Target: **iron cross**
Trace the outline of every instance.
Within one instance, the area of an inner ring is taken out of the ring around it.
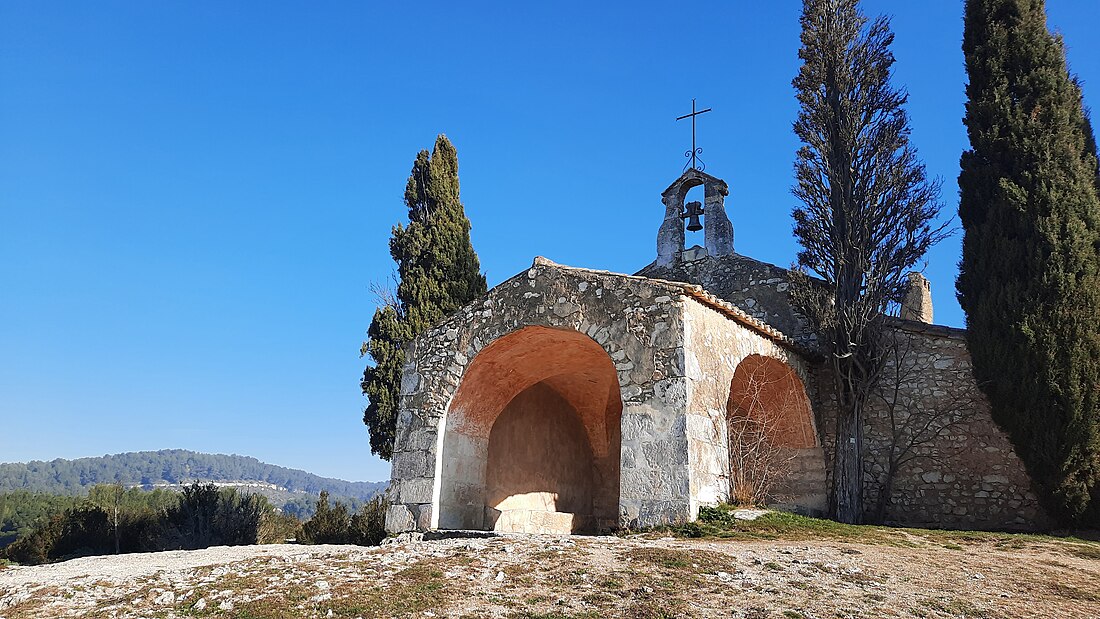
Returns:
[[[692,149],[684,154],[691,159],[690,164],[692,168],[701,170],[697,165],[697,155],[701,155],[702,149],[696,147],[696,116],[712,111],[712,107],[700,111],[696,111],[696,101],[694,97],[692,100],[692,113],[675,118],[677,121],[691,117],[692,123]]]

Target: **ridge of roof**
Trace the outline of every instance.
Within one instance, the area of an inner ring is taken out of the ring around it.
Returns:
[[[570,271],[606,275],[653,283],[682,292],[704,305],[716,310],[738,323],[800,354],[811,357],[817,357],[818,355],[779,330],[765,322],[752,316],[737,306],[715,295],[698,285],[637,275],[631,275],[605,270],[577,267],[556,263],[542,256],[536,256],[531,267],[546,266]]]

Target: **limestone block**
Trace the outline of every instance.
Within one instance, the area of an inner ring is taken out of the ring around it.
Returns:
[[[405,479],[434,476],[434,461],[429,462],[429,454],[421,449],[414,451],[403,451],[394,454],[392,462],[392,479]]]
[[[402,504],[392,504],[387,510],[385,517],[385,527],[388,533],[393,534],[416,530],[416,523],[412,513],[406,505]]]
[[[437,428],[423,427],[408,432],[402,444],[405,449],[412,451],[422,451],[426,452],[433,451],[436,445],[437,439]]]
[[[671,378],[659,381],[654,384],[654,394],[662,407],[667,410],[677,411],[686,409],[688,397],[687,391],[687,381],[683,378]]]
[[[400,388],[402,393],[411,393],[417,390],[421,381],[420,375],[416,372],[414,364],[406,364],[406,365],[402,374]]]
[[[640,441],[644,439],[651,438],[655,435],[655,423],[652,415],[647,407],[633,406],[624,409],[621,419],[621,435],[624,443],[628,442]]]
[[[635,446],[630,445],[621,445],[621,454],[620,463],[622,469],[632,468],[636,466],[637,458]]]
[[[414,505],[412,511],[414,511],[416,515],[416,525],[419,530],[424,531],[429,531],[432,527],[432,517],[433,513],[431,503]]]
[[[725,442],[725,419],[716,411],[708,411],[708,414],[686,414],[686,435],[688,439],[720,444]]]
[[[714,505],[723,500],[727,499],[728,489],[728,484],[723,484],[714,479],[713,483],[703,484],[696,489],[693,499],[693,506],[691,517],[693,520],[697,515],[697,509],[699,505]]]
[[[670,524],[682,523],[690,520],[690,507],[686,498],[681,500],[642,500],[638,517],[638,524],[643,527],[649,527]]]
[[[434,482],[433,478],[416,478],[402,480],[398,485],[399,489],[398,501],[408,504],[421,503],[431,503],[434,489]]]
[[[646,463],[653,468],[663,468],[673,465],[687,465],[687,444],[683,441],[675,441],[670,439],[642,442],[642,450]]]

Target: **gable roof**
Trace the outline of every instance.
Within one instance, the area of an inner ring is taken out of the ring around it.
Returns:
[[[618,273],[611,271],[569,266],[556,263],[542,256],[536,256],[533,262],[533,267],[548,267],[571,272],[593,274],[646,282],[689,297],[697,302],[714,310],[745,327],[805,357],[817,358],[819,355],[769,324],[752,316],[737,306],[709,292],[701,286],[682,282]]]

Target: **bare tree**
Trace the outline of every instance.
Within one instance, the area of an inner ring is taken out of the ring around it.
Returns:
[[[730,502],[743,505],[765,505],[772,499],[775,485],[789,474],[794,451],[783,446],[784,417],[792,404],[795,394],[788,392],[781,394],[781,400],[765,396],[772,393],[778,380],[768,377],[764,365],[753,369],[748,379],[744,394],[739,402],[734,403],[736,410],[727,412],[727,422],[730,470]]]
[[[385,283],[375,281],[370,284],[369,289],[375,300],[376,306],[391,307],[398,308],[400,303],[396,292],[399,281],[396,272],[391,272],[388,281]]]
[[[830,508],[837,520],[858,523],[863,516],[863,409],[881,373],[884,357],[881,340],[886,309],[902,299],[906,286],[905,275],[921,258],[929,247],[946,235],[944,226],[937,226],[939,182],[929,180],[910,143],[908,118],[903,108],[908,94],[890,85],[893,35],[884,16],[870,22],[858,11],[858,0],[804,0],[800,56],[804,64],[793,82],[801,108],[793,129],[803,144],[796,156],[794,195],[804,204],[794,210],[795,235],[802,246],[796,267],[825,281],[819,285],[806,275],[793,281],[803,289],[792,296],[817,329],[829,356],[836,402],[835,443]]]
[[[920,363],[913,349],[915,335],[894,328],[887,338],[889,359],[881,380],[874,391],[874,401],[881,405],[889,424],[888,448],[884,450],[876,450],[875,455],[883,471],[880,477],[875,508],[875,521],[882,523],[892,497],[898,472],[920,461],[940,462],[947,454],[941,446],[943,438],[950,432],[964,431],[976,416],[983,402],[983,395],[972,380],[961,381],[965,387],[947,392],[937,400],[923,397],[913,391],[907,383],[915,376],[926,375],[934,370],[930,362]]]

